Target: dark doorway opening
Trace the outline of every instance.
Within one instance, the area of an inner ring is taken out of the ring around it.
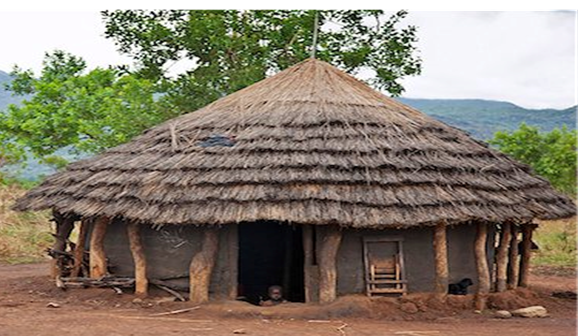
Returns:
[[[298,225],[288,225],[273,221],[257,221],[259,222],[243,223],[239,225],[239,250],[238,295],[253,304],[258,304],[261,299],[266,300],[269,286],[278,285],[283,286],[283,297],[290,302],[304,302],[304,258],[302,234],[302,227]]]

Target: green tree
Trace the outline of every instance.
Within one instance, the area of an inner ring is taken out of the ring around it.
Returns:
[[[577,164],[577,155],[576,148],[577,134],[576,130],[570,131],[564,126],[560,129],[555,129],[550,132],[539,132],[537,127],[521,124],[518,130],[511,132],[496,132],[490,143],[495,146],[501,151],[514,157],[522,162],[532,166],[535,172],[549,180],[555,188],[569,195],[576,197],[577,188],[576,184]]]
[[[0,113],[0,142],[2,146],[0,156],[13,161],[24,158],[29,154],[42,159],[46,163],[60,165],[64,162],[52,154],[60,148],[69,147],[74,151],[86,153],[95,153],[112,146],[125,142],[145,129],[173,116],[164,109],[161,103],[153,98],[158,89],[153,82],[127,74],[121,74],[119,70],[98,68],[87,72],[85,61],[80,58],[60,51],[45,55],[41,76],[36,78],[31,70],[23,70],[17,67],[12,71],[13,80],[7,88],[17,95],[31,95],[20,105],[10,105],[5,113]]]
[[[306,10],[267,10],[245,11],[229,10],[211,11],[161,10],[157,11],[120,10],[101,12],[106,26],[105,36],[114,40],[120,51],[133,57],[139,66],[139,75],[150,80],[163,80],[171,88],[166,90],[175,104],[187,111],[195,110],[218,98],[236,91],[309,57],[312,49],[315,18],[317,14],[320,27],[316,57],[352,73],[368,68],[373,75],[368,82],[376,88],[385,90],[395,96],[399,95],[405,90],[399,81],[405,76],[418,75],[421,70],[421,60],[416,54],[416,26],[399,27],[408,12],[400,11],[383,21],[383,11],[375,10],[320,11]],[[175,80],[167,81],[166,74],[171,65],[180,60],[194,61],[194,66]]]
[[[54,154],[58,149],[66,148],[85,153],[95,153],[127,141],[147,128],[182,113],[193,111],[223,96],[238,90],[309,57],[312,46],[313,30],[316,15],[322,28],[319,33],[317,57],[353,73],[362,69],[371,69],[375,74],[369,81],[376,87],[397,95],[403,92],[400,78],[421,73],[421,60],[415,54],[416,28],[412,26],[399,27],[407,12],[401,11],[382,22],[382,11],[371,10],[351,11],[305,11],[301,10],[249,11],[190,11],[176,10],[147,11],[130,10],[102,12],[106,37],[114,40],[121,52],[131,55],[137,63],[136,72],[124,67],[88,70],[84,60],[59,50],[46,56],[39,78],[30,71],[16,67],[13,72],[14,79],[8,87],[14,94],[29,97],[20,106],[12,105],[0,117],[0,156],[12,161],[32,155],[54,165],[61,165],[65,162]],[[193,61],[191,69],[177,78],[168,78],[167,71],[173,63],[185,59]]]

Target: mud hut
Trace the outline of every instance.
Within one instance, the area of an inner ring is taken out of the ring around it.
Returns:
[[[151,128],[129,142],[94,157],[70,164],[65,170],[51,176],[16,202],[16,210],[54,210],[57,228],[53,255],[75,255],[71,276],[79,276],[84,254],[89,254],[89,276],[96,279],[108,274],[136,278],[136,292],[144,295],[151,280],[190,288],[190,299],[195,302],[243,296],[250,301],[265,293],[269,285],[283,285],[288,300],[328,303],[340,295],[360,293],[371,295],[429,292],[447,294],[449,283],[471,278],[481,306],[487,292],[527,285],[533,219],[565,218],[575,214],[574,202],[554,191],[547,181],[533,174],[531,169],[462,132],[377,92],[351,76],[322,61],[310,59],[193,112]],[[66,252],[66,242],[75,222],[80,222],[80,234],[75,251]]]

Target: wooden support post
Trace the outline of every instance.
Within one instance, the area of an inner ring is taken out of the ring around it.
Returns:
[[[448,264],[447,241],[447,231],[445,223],[440,223],[436,225],[434,230],[433,241],[434,252],[435,258],[435,292],[439,294],[446,295],[448,290]]]
[[[319,270],[320,274],[319,285],[319,300],[321,304],[326,304],[335,300],[337,291],[337,276],[336,261],[337,253],[341,243],[342,235],[338,227],[332,226],[327,226],[323,228],[323,233],[319,256]]]
[[[56,211],[53,211],[54,222],[56,223],[55,241],[52,247],[52,254],[53,258],[51,266],[51,277],[55,278],[58,276],[63,276],[64,267],[63,260],[63,252],[66,252],[67,246],[67,242],[74,227],[75,217],[70,215],[66,216]]]
[[[94,222],[90,239],[90,256],[89,260],[90,268],[90,278],[101,278],[107,274],[107,266],[106,255],[104,249],[104,240],[108,224],[110,223],[110,219],[104,216],[100,216]]]
[[[487,257],[486,247],[488,231],[488,225],[485,223],[477,223],[477,233],[474,247],[476,267],[478,276],[478,290],[476,296],[476,309],[483,310],[486,308],[486,302],[490,287],[490,278]]]
[[[304,286],[305,302],[309,303],[313,301],[312,285],[312,279],[311,268],[313,264],[313,252],[312,229],[310,225],[303,225],[302,233],[304,258]]]
[[[227,245],[228,247],[228,260],[229,284],[229,288],[228,299],[235,300],[238,296],[238,282],[239,248],[238,225],[231,225],[228,229],[227,239],[228,239]]]
[[[517,288],[519,276],[519,267],[518,258],[519,254],[518,247],[518,239],[517,239],[519,228],[515,225],[511,225],[511,237],[509,251],[508,272],[508,276],[507,289],[513,289]]]
[[[497,250],[496,259],[496,292],[504,292],[507,287],[507,275],[508,253],[508,249],[510,245],[511,237],[511,223],[504,223],[501,228],[499,245]]]
[[[79,276],[82,266],[84,258],[86,242],[87,231],[88,227],[88,223],[86,219],[81,220],[79,232],[76,247],[74,253],[74,266],[72,271],[70,277],[75,278]],[[87,274],[83,274],[84,277],[87,277]]]
[[[135,294],[139,296],[147,296],[148,290],[147,265],[140,232],[140,227],[138,223],[134,221],[129,221],[127,225],[127,231],[131,253],[134,261],[135,271]]]
[[[528,287],[528,282],[531,254],[532,236],[535,225],[530,224],[522,225],[522,249],[520,252],[521,259],[520,257],[519,278],[519,287]]]
[[[214,228],[205,227],[201,250],[194,256],[190,265],[189,273],[190,277],[189,281],[190,289],[190,300],[192,304],[197,304],[204,303],[209,301],[209,292],[210,280],[218,250],[218,230]]]

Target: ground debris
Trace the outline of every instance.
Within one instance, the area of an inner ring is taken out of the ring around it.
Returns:
[[[577,298],[577,293],[574,291],[557,291],[552,293],[552,296],[558,298],[576,300]]]
[[[59,308],[61,307],[60,304],[54,302],[50,302],[45,306],[48,308]]]
[[[504,319],[508,319],[512,317],[512,315],[509,311],[505,310],[499,310],[494,313],[494,317],[497,318]]]
[[[527,307],[511,311],[512,315],[518,317],[532,318],[535,317],[547,317],[549,316],[547,310],[542,306],[529,306],[531,307]]]

